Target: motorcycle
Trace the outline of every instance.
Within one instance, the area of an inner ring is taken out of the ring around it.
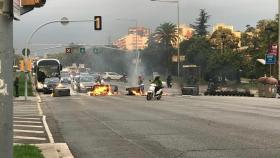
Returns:
[[[128,81],[128,79],[127,75],[123,75],[120,79],[120,81],[124,82],[125,83],[129,82]]]
[[[148,89],[146,98],[148,101],[154,99],[160,100],[162,96],[163,92],[161,87],[157,92],[155,92],[156,86],[156,84],[152,83],[151,83],[149,89]]]

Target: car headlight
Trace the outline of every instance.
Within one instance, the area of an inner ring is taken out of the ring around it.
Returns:
[[[44,85],[42,83],[38,82],[37,85],[39,89],[42,89]]]
[[[85,85],[84,84],[80,84],[81,89],[82,88],[85,88]]]

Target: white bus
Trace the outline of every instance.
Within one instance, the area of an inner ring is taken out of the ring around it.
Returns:
[[[35,84],[36,88],[38,91],[42,91],[43,89],[44,82],[46,78],[56,78],[54,77],[60,78],[60,72],[62,69],[62,65],[61,65],[59,60],[55,59],[40,59],[34,63],[34,67],[33,72],[35,76],[34,79]]]

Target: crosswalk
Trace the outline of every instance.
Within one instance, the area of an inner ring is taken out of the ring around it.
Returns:
[[[41,143],[49,143],[49,140],[47,134],[45,130],[43,116],[39,107],[38,106],[36,101],[14,101],[14,113],[13,117],[14,139],[14,143],[40,144]]]

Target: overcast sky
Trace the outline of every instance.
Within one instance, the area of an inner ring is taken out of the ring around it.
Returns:
[[[127,33],[128,27],[136,25],[132,22],[115,20],[119,18],[126,19],[137,19],[140,26],[150,27],[152,31],[163,22],[172,22],[176,23],[177,15],[177,11],[176,4],[157,2],[152,2],[149,0],[47,0],[46,6],[38,8],[22,16],[20,21],[14,22],[14,46],[18,52],[22,49],[29,34],[38,26],[48,21],[61,19],[63,17],[67,17],[72,20],[91,19],[95,16],[100,15],[103,17],[103,31],[94,31],[93,27],[93,23],[71,23],[67,26],[63,26],[59,23],[49,25],[38,32],[33,39],[31,43],[50,44],[57,43],[65,44],[70,42],[92,44],[107,44],[109,39],[114,40]],[[211,16],[209,23],[211,26],[217,23],[223,22],[234,26],[236,30],[243,30],[247,24],[255,26],[257,21],[261,19],[273,19],[277,11],[277,0],[189,0],[180,0],[180,19],[181,23],[192,24],[198,16],[200,9],[204,8]],[[35,45],[31,49],[36,50]],[[49,53],[55,50],[48,50]]]

